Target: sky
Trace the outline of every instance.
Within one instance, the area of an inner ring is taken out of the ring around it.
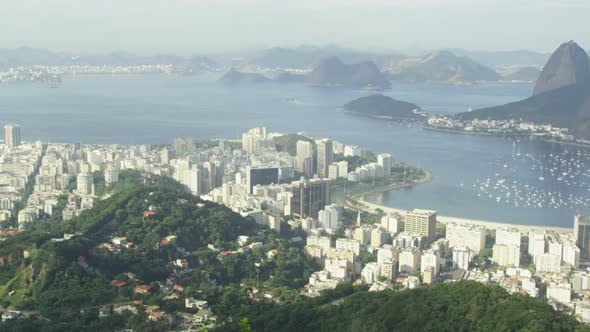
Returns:
[[[147,54],[160,53],[188,54],[229,52],[278,46],[289,47],[305,44],[318,45],[333,44],[346,47],[387,50],[462,48],[474,50],[506,50],[527,49],[535,51],[550,52],[563,42],[573,39],[586,49],[590,49],[590,24],[587,24],[590,13],[590,1],[583,0],[287,0],[0,0],[0,48],[13,48],[23,46],[48,48],[53,50],[85,53],[123,51]]]

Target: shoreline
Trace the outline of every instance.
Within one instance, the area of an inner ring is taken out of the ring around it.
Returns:
[[[441,128],[423,125],[422,129],[441,132],[449,133],[453,133],[467,135],[485,136],[496,137],[527,137],[531,138],[538,139],[545,142],[579,147],[586,148],[590,148],[590,144],[574,141],[574,142],[558,140],[553,138],[544,138],[543,135],[532,133],[495,133],[472,131],[468,131],[457,129]]]
[[[387,213],[397,213],[402,215],[406,214],[408,210],[383,205],[366,201],[365,196],[373,194],[379,194],[391,190],[412,187],[430,182],[433,177],[431,172],[426,172],[426,176],[419,180],[409,183],[400,183],[380,188],[376,188],[360,193],[352,195],[346,197],[345,202],[345,207],[360,210],[374,214],[376,210],[379,209]],[[471,219],[471,218],[437,215],[437,221],[443,224],[452,223],[476,225],[483,226],[489,230],[495,230],[499,228],[516,228],[520,232],[525,234],[532,230],[538,230],[553,231],[559,233],[573,233],[573,228],[555,226],[533,225],[515,224],[486,220]]]

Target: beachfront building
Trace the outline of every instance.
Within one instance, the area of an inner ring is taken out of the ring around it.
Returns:
[[[577,215],[574,219],[574,227],[573,231],[577,246],[580,248],[580,253],[581,257],[586,259],[590,258],[590,215]]]
[[[485,227],[476,225],[453,223],[448,223],[446,226],[446,239],[448,239],[450,248],[459,247],[466,247],[477,254],[480,250],[485,248],[485,241],[486,231]]]
[[[436,234],[436,219],[437,215],[436,211],[424,210],[418,209],[414,209],[407,212],[404,219],[405,225],[405,231],[411,233],[423,235],[427,238],[427,242],[433,240]]]

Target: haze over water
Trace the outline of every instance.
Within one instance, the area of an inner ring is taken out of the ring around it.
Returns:
[[[355,144],[378,153],[390,152],[395,158],[432,171],[435,177],[432,182],[415,188],[389,192],[368,199],[393,207],[434,209],[445,215],[511,223],[549,225],[570,227],[575,213],[590,213],[589,150],[524,139],[518,143],[499,137],[461,135],[424,130],[416,125],[405,125],[348,114],[339,109],[344,103],[369,93],[342,89],[321,89],[295,85],[260,85],[245,87],[228,87],[213,83],[213,77],[181,77],[141,76],[137,77],[91,77],[67,78],[61,88],[53,89],[41,84],[9,84],[0,86],[0,116],[3,122],[12,121],[23,125],[23,138],[57,142],[154,144],[169,143],[174,137],[217,138],[234,138],[247,129],[258,126],[266,126],[272,131],[305,133],[316,138],[329,137],[347,144]],[[451,113],[514,101],[530,95],[532,85],[520,83],[492,83],[473,86],[453,86],[442,84],[403,84],[394,82],[392,90],[385,93],[395,98],[415,103],[432,112]],[[516,197],[519,191],[521,195],[534,196],[534,202],[521,202]],[[556,199],[568,203],[556,204]]]

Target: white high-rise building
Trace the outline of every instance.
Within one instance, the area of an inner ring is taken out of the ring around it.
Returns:
[[[379,154],[377,157],[378,163],[383,169],[384,177],[390,177],[391,175],[392,161],[392,156],[389,154]]]
[[[318,218],[319,223],[321,228],[334,229],[338,229],[338,222],[341,218],[342,214],[342,207],[334,204],[324,206],[324,209],[319,211]]]
[[[116,164],[110,163],[108,163],[105,168],[104,175],[105,179],[105,183],[108,185],[118,182],[119,174],[119,168]]]
[[[521,234],[517,229],[511,228],[513,229],[507,228],[498,228],[496,231],[496,237],[495,244],[501,245],[505,245],[520,246],[521,242]]]
[[[545,231],[531,230],[529,233],[528,253],[534,258],[545,253],[546,245],[546,235]]]
[[[347,178],[348,176],[348,162],[344,160],[345,161],[340,161],[336,163],[338,166],[338,176],[341,178]]]
[[[486,230],[483,226],[453,223],[448,223],[446,226],[446,239],[448,239],[450,248],[459,247],[467,247],[475,253],[478,253],[485,248],[485,238]]]
[[[329,165],[328,170],[328,178],[332,180],[335,180],[339,178],[339,166],[337,163],[333,163]]]
[[[395,235],[401,231],[401,216],[400,216],[390,213],[382,217],[381,222],[381,227],[382,227],[389,232]]]
[[[420,267],[422,274],[429,267],[433,269],[434,276],[438,275],[438,273],[440,269],[440,260],[439,253],[435,251],[431,250],[424,252],[421,257],[421,267]]]
[[[378,264],[374,262],[370,262],[366,264],[361,273],[361,277],[364,282],[368,284],[372,284],[376,282],[378,277],[380,276],[380,268]]]
[[[575,268],[579,268],[580,258],[580,250],[576,245],[575,243],[571,242],[565,242],[563,248],[563,253],[562,260],[565,264],[569,264]]]
[[[297,171],[301,172],[305,172],[305,159],[308,158],[313,159],[313,144],[308,141],[299,140],[296,144],[296,165]]]
[[[328,175],[329,166],[333,161],[333,150],[332,141],[328,139],[323,139],[316,142],[317,146],[317,174],[319,178],[326,178]]]
[[[469,270],[469,265],[473,258],[475,254],[467,247],[463,247],[457,246],[453,248],[453,267],[459,269],[465,270]]]
[[[77,177],[77,193],[81,195],[89,195],[93,194],[94,190],[94,179],[92,173],[80,173]]]

